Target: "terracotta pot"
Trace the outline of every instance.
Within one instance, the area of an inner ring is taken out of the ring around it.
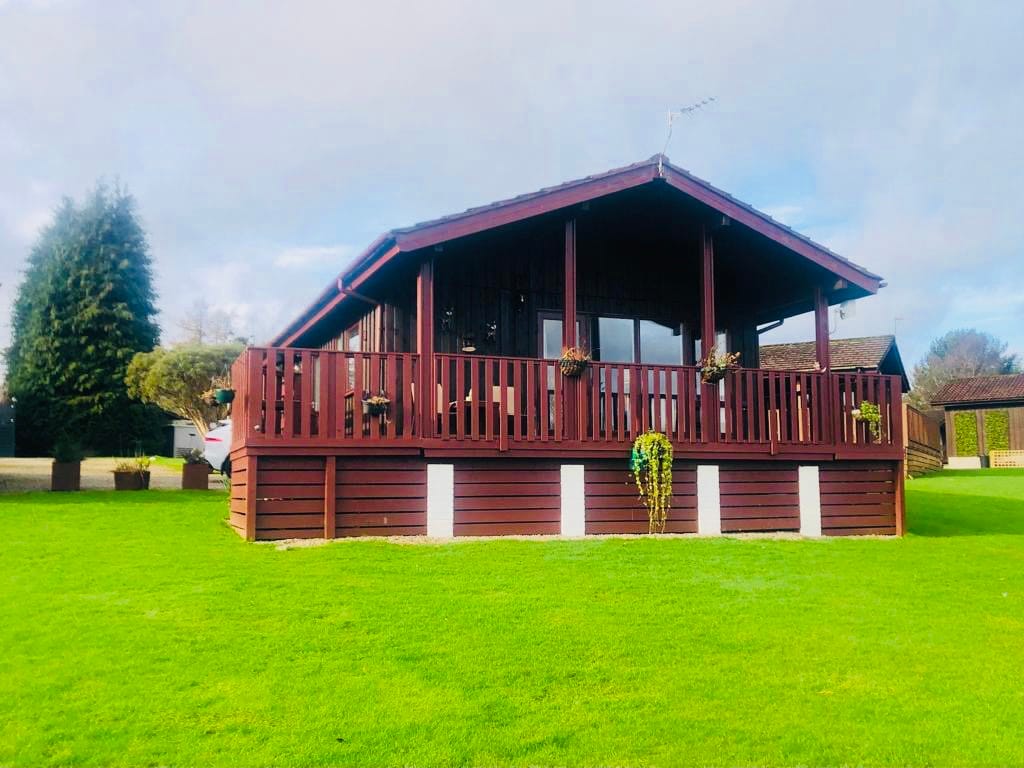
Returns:
[[[55,461],[52,463],[51,478],[51,491],[76,491],[80,490],[80,474],[81,462],[59,462]]]
[[[120,472],[114,471],[115,490],[119,491],[126,490],[143,490],[149,488],[150,478],[150,471],[145,471],[141,472],[135,471]]]
[[[181,486],[183,490],[208,490],[209,484],[208,478],[210,473],[210,467],[204,463],[197,464],[184,464],[182,468],[182,482]]]

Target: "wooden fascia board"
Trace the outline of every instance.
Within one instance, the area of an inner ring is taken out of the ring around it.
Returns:
[[[701,184],[692,178],[666,167],[664,171],[664,177],[669,185],[798,254],[836,275],[846,279],[874,295],[881,286],[881,278],[868,275],[847,262],[815,246],[735,201]]]
[[[402,251],[409,251],[431,246],[582,203],[647,183],[658,177],[655,163],[627,170],[612,176],[585,181],[564,189],[557,189],[522,200],[514,200],[479,211],[395,234],[395,240]]]

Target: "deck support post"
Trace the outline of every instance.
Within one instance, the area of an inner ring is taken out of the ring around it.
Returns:
[[[821,498],[820,493],[819,470],[817,465],[798,466],[798,482],[800,525],[800,535],[810,537],[820,537],[822,532]]]
[[[422,440],[433,436],[435,406],[433,402],[435,390],[434,383],[434,322],[433,257],[429,256],[421,263],[416,285],[417,295],[417,351],[420,356],[416,396],[419,413],[419,435]]]
[[[336,535],[336,504],[337,500],[336,475],[336,456],[327,456],[325,460],[324,483],[324,538],[333,539]]]
[[[707,224],[701,226],[701,288],[702,292],[701,311],[701,358],[705,358],[716,341],[715,294],[714,275],[714,254],[712,234]],[[702,436],[704,442],[717,442],[720,434],[719,397],[719,385],[715,384],[701,384],[701,410]],[[716,350],[720,354],[727,350]]]
[[[720,535],[722,531],[721,522],[720,474],[718,465],[697,465],[697,499],[698,535]]]
[[[562,536],[581,537],[585,535],[585,496],[584,465],[580,464],[562,464],[560,468],[560,497],[561,515],[560,532]]]
[[[574,217],[565,221],[564,264],[564,288],[562,342],[564,348],[578,346],[576,299],[576,221]],[[563,379],[564,402],[563,417],[565,421],[563,433],[568,440],[577,440],[579,419],[578,408],[578,394],[582,377],[568,378]]]
[[[427,464],[427,536],[441,538],[452,538],[454,534],[454,464]]]

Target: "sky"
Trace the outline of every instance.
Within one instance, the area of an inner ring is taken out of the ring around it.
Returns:
[[[667,111],[713,95],[713,104],[676,123],[668,154],[676,163],[887,278],[887,287],[832,326],[835,337],[896,332],[907,367],[920,359],[932,337],[967,325],[997,334],[1024,356],[1024,64],[1024,2],[600,2],[448,2],[97,2],[0,0],[0,349],[10,344],[10,309],[30,246],[63,196],[83,197],[98,179],[117,180],[134,195],[151,243],[164,342],[180,337],[179,320],[198,297],[230,314],[239,330],[262,343],[298,314],[364,246],[382,231],[647,158],[664,146]],[[799,317],[765,337],[770,342],[812,338],[812,324]]]

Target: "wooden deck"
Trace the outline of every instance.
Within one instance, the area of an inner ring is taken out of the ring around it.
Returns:
[[[651,428],[666,433],[682,458],[713,454],[720,458],[843,460],[900,460],[903,455],[903,419],[899,376],[737,369],[717,385],[702,385],[696,367],[595,362],[578,379],[563,377],[556,361],[530,358],[437,354],[426,367],[416,353],[367,353],[253,346],[235,362],[232,372],[237,394],[233,406],[234,450],[245,447],[247,453],[363,454],[421,453],[438,456],[532,455],[537,457],[563,455],[569,451],[581,456],[623,455],[637,435]],[[878,404],[883,418],[877,440],[852,413],[864,400]],[[392,401],[385,416],[364,414],[363,396],[383,393]]]

